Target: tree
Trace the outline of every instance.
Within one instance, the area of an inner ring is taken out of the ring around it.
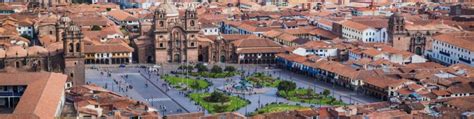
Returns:
[[[198,81],[193,81],[191,85],[189,86],[194,89],[199,89],[200,87]]]
[[[232,66],[226,66],[224,70],[224,71],[228,72],[232,72],[236,71],[236,68]]]
[[[211,70],[212,73],[222,73],[223,72],[221,67],[220,67],[216,65],[214,65]]]
[[[111,11],[111,8],[106,8],[107,11]]]
[[[306,93],[307,97],[312,97],[313,93],[314,90],[310,88],[309,88],[305,91],[308,91]]]
[[[208,68],[204,65],[201,63],[199,63],[195,65],[195,67],[198,71],[199,72],[204,72],[208,71]]]
[[[97,25],[93,25],[91,29],[93,31],[99,31],[103,29],[101,27]]]
[[[296,83],[289,81],[288,81],[284,80],[286,81],[282,81],[278,84],[277,88],[278,90],[282,90],[285,91],[286,94],[288,94],[288,92],[296,89]]]
[[[327,97],[328,96],[329,96],[331,92],[329,91],[331,90],[325,89],[324,90],[322,93],[323,95]]]
[[[226,95],[224,93],[217,91],[213,91],[215,92],[212,92],[210,96],[206,97],[206,101],[213,102],[221,102],[223,104],[225,102],[229,101],[230,98]]]

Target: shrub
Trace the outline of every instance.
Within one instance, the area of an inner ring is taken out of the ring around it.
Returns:
[[[214,65],[211,70],[212,73],[222,73],[223,72],[221,67],[220,67],[216,65]]]
[[[278,84],[277,88],[279,91],[281,90],[286,92],[284,93],[288,93],[288,92],[296,89],[296,83],[289,81],[282,81]]]
[[[235,72],[236,70],[236,68],[232,66],[226,66],[224,70],[224,71],[229,72]]]

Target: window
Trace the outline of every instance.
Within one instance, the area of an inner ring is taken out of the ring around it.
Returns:
[[[74,49],[72,48],[74,47],[73,43],[70,43],[69,46],[69,52],[73,52]]]
[[[53,31],[50,31],[49,34],[52,35],[53,33]]]
[[[194,42],[192,42],[191,45],[191,47],[194,47]]]
[[[190,26],[194,26],[195,24],[194,20],[191,20],[190,22]]]
[[[76,52],[81,52],[81,47],[80,43],[76,43]]]
[[[163,43],[159,43],[161,44],[158,46],[163,47]]]
[[[159,21],[160,28],[161,27],[165,26],[164,25],[164,22],[163,21]]]

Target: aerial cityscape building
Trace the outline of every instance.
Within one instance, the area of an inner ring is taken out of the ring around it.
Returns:
[[[469,0],[254,0],[50,0],[0,0],[0,119],[103,118],[187,119],[297,119],[362,118],[366,119],[425,118],[474,119],[474,1]]]

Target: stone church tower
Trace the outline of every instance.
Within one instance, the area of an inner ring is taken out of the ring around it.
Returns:
[[[69,76],[68,77],[68,81],[73,83],[71,84],[75,85],[81,85],[85,84],[85,76],[84,55],[84,42],[82,41],[84,37],[81,31],[81,28],[73,24],[69,24],[62,34],[63,44],[64,61],[65,65],[64,73]]]
[[[174,6],[164,2],[157,8],[154,14],[154,34],[155,60],[154,58],[156,64],[169,63],[182,63],[186,62],[191,63],[196,63],[198,60],[198,51],[197,47],[198,45],[197,36],[200,28],[197,19],[197,15],[195,9],[186,9],[183,15],[179,13],[178,9]]]
[[[423,56],[429,41],[428,41],[431,35],[436,32],[430,30],[420,29],[415,28],[407,29],[408,26],[405,23],[405,18],[399,13],[401,12],[395,12],[389,19],[388,27],[389,43],[395,48],[400,50],[409,51],[418,55]]]
[[[54,34],[56,37],[56,42],[58,42],[62,40],[62,35],[65,29],[66,28],[70,25],[68,24],[72,24],[70,23],[72,22],[70,18],[66,16],[62,16],[58,21],[57,23],[56,21],[55,28],[55,34]]]
[[[396,42],[398,41],[396,40],[401,40],[404,35],[406,35],[405,26],[405,20],[403,16],[402,16],[400,12],[395,12],[391,17],[390,15],[388,26],[389,44],[390,42],[393,46],[395,41]]]

